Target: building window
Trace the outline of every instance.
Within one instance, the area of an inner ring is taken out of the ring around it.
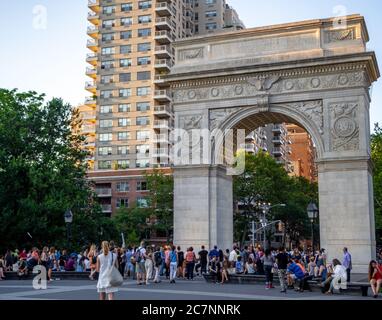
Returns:
[[[125,169],[129,168],[129,160],[117,160],[117,168],[120,169]]]
[[[124,45],[120,46],[120,54],[130,54],[132,52],[131,45]]]
[[[137,96],[144,96],[149,95],[151,91],[150,87],[138,87],[136,93]]]
[[[149,125],[150,123],[150,121],[149,117],[137,117],[136,120],[136,125]]]
[[[110,28],[115,26],[115,19],[110,19],[112,20],[103,20],[102,25],[103,28]]]
[[[128,203],[128,198],[117,198],[116,201],[116,208],[128,208],[129,202]]]
[[[118,121],[118,126],[121,127],[125,127],[130,125],[131,123],[130,119],[128,118],[119,118]]]
[[[211,5],[216,3],[216,0],[205,0],[205,4],[207,5]]]
[[[121,18],[121,26],[131,26],[133,23],[133,18],[131,17],[123,17],[125,18]]]
[[[100,113],[104,114],[108,113],[112,113],[113,111],[113,107],[111,105],[107,105],[105,106],[100,106]]]
[[[128,67],[132,65],[132,61],[129,57],[129,59],[120,59],[120,67]]]
[[[213,30],[217,29],[217,23],[206,23],[206,30]]]
[[[132,31],[130,30],[128,31],[124,31],[120,32],[120,39],[128,39],[132,37]]]
[[[151,44],[149,43],[139,43],[137,47],[137,51],[140,52],[146,52],[151,50]]]
[[[113,90],[101,90],[100,97],[103,99],[108,99],[113,97]]]
[[[139,168],[145,168],[150,167],[150,160],[148,159],[139,159],[141,160],[136,160],[136,167]]]
[[[101,76],[101,84],[109,84],[113,82],[113,75],[105,75]]]
[[[131,95],[131,88],[122,88],[124,89],[119,89],[119,97],[130,97]]]
[[[115,53],[115,47],[105,47],[103,48],[102,49],[101,54],[104,55],[110,55]]]
[[[109,160],[104,160],[102,161],[98,161],[98,168],[101,169],[111,169],[111,161]]]
[[[118,132],[118,140],[121,141],[127,140],[130,139],[130,133],[128,132],[123,131],[125,132]]]
[[[136,190],[139,191],[148,191],[148,189],[147,182],[145,181],[137,181],[137,183]]]
[[[104,6],[102,11],[104,15],[105,14],[110,14],[115,13],[116,7],[114,6]]]
[[[136,199],[138,209],[139,208],[146,208],[148,207],[148,203],[146,198],[142,198],[140,197]]]
[[[141,24],[145,23],[149,23],[153,20],[151,20],[151,15],[140,15],[142,16],[138,16],[138,23]]]
[[[151,28],[147,28],[143,29],[138,29],[138,37],[146,37],[151,36]]]
[[[109,119],[105,119],[107,120],[100,120],[99,123],[100,128],[111,128],[113,125],[113,120]]]
[[[138,57],[137,60],[137,64],[140,65],[147,65],[151,64],[151,58],[148,56],[144,56],[146,57]]]
[[[129,146],[118,146],[117,149],[117,154],[120,155],[128,155],[129,153]]]
[[[136,105],[136,110],[139,111],[146,111],[150,110],[150,103],[148,102],[138,102]]]
[[[151,8],[152,4],[151,6],[151,1],[139,1],[138,7],[140,8],[138,9],[147,9]]]
[[[133,3],[130,2],[130,3],[121,4],[121,11],[124,12],[132,11],[133,9]]]
[[[206,18],[216,17],[217,15],[217,14],[216,10],[212,10],[210,11],[206,11],[205,14]]]
[[[149,71],[145,71],[143,72],[137,72],[137,80],[150,80],[151,78],[151,72]]]
[[[110,41],[114,40],[114,33],[106,33],[102,34],[102,41]]]
[[[130,112],[131,108],[131,104],[119,104],[118,108],[118,112]]]
[[[105,156],[112,155],[112,147],[99,147],[98,150],[98,155],[101,156]]]
[[[137,131],[137,135],[136,139],[139,140],[146,140],[150,138],[150,131],[144,130],[139,130]]]
[[[119,81],[122,82],[127,82],[131,81],[131,73],[122,73],[120,74],[119,75]]]
[[[116,188],[117,192],[128,192],[129,190],[129,182],[125,181],[123,182],[119,182],[116,184]]]
[[[112,141],[112,133],[100,133],[99,136],[99,141],[102,142],[107,142]]]
[[[101,65],[101,69],[109,69],[114,68],[114,62],[113,60],[110,60],[106,61],[102,61]]]
[[[136,145],[136,153],[139,154],[148,154],[150,150],[150,146],[148,145]]]

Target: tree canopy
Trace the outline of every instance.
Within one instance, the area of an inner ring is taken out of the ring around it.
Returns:
[[[110,237],[114,229],[107,218],[103,216],[91,187],[86,178],[86,171],[87,167],[85,159],[88,154],[79,146],[85,138],[73,132],[72,127],[80,125],[80,120],[78,115],[69,104],[64,103],[62,99],[54,98],[46,103],[44,95],[33,92],[20,93],[16,90],[10,90],[0,89],[0,244],[0,248],[14,247],[24,245],[57,245],[61,246],[66,243],[66,228],[64,220],[64,214],[67,209],[71,209],[73,213],[72,234],[72,243],[78,246],[99,240],[99,230],[104,230]]]
[[[375,130],[371,137],[371,155],[374,167],[373,173],[374,191],[375,217],[377,233],[377,241],[380,245],[382,242],[382,129],[377,122],[375,125]]]

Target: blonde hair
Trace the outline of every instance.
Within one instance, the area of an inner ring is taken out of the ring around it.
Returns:
[[[102,243],[102,247],[103,253],[105,256],[108,255],[109,251],[109,242],[107,241],[103,241]]]

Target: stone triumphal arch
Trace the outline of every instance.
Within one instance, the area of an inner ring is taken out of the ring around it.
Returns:
[[[339,28],[335,19],[316,20],[244,30],[182,40],[175,43],[176,63],[168,77],[171,87],[175,117],[175,127],[188,131],[195,129],[221,130],[232,129],[244,129],[249,132],[266,123],[292,122],[304,127],[311,135],[317,148],[317,162],[319,170],[320,245],[327,250],[329,258],[342,257],[342,248],[347,245],[353,256],[353,266],[355,271],[365,272],[367,263],[375,254],[375,242],[372,173],[369,142],[370,129],[369,114],[370,95],[369,91],[370,85],[380,77],[374,52],[367,51],[366,44],[369,40],[364,18],[358,15],[347,16]],[[232,175],[228,175],[226,167],[211,156],[209,162],[175,163],[174,244],[199,248],[202,244],[211,247],[216,244],[221,248],[231,248],[233,239]],[[208,153],[216,152],[221,147],[210,148],[217,141],[210,141]]]

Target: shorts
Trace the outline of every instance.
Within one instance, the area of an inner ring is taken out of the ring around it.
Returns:
[[[294,280],[298,279],[297,278],[295,274],[290,274],[290,277]]]
[[[108,294],[111,293],[118,292],[118,288],[116,287],[109,287],[105,288],[97,288],[97,292],[100,293],[104,293]]]
[[[145,261],[144,260],[140,261],[142,262],[136,263],[136,273],[146,273],[145,265]]]

